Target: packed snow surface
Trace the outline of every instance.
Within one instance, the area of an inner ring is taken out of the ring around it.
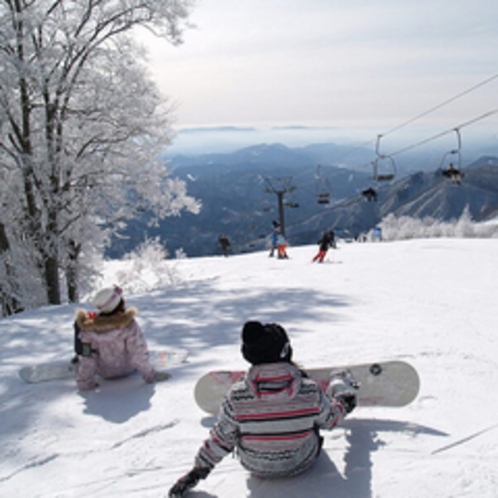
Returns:
[[[72,379],[28,386],[17,377],[19,368],[30,363],[72,357],[72,324],[76,306],[47,307],[0,320],[0,380],[0,497],[164,497],[174,481],[191,468],[195,453],[215,420],[194,405],[193,390],[196,380],[208,370],[247,368],[240,354],[240,329],[247,319],[282,323],[291,337],[295,360],[305,367],[396,359],[406,360],[417,368],[422,382],[419,396],[411,405],[401,408],[365,408],[355,410],[342,426],[325,434],[324,451],[310,472],[291,479],[267,481],[251,477],[233,457],[227,457],[190,495],[197,498],[302,498],[497,497],[498,493],[498,309],[498,239],[417,239],[397,242],[340,244],[322,264],[310,263],[317,249],[316,245],[289,249],[290,260],[269,258],[267,253],[167,261],[174,284],[138,293],[129,285],[126,304],[138,307],[138,319],[152,349],[163,345],[189,349],[189,362],[171,368],[172,379],[153,386],[145,385],[139,377],[103,382],[97,391],[79,394]],[[117,283],[117,271],[132,261],[107,266],[107,283]],[[91,308],[90,303],[81,303],[79,307]]]

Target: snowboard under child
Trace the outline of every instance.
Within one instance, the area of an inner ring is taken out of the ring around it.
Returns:
[[[355,387],[344,377],[332,379],[325,394],[316,382],[310,378],[292,362],[292,348],[287,334],[283,327],[277,324],[263,324],[255,320],[245,323],[242,332],[242,355],[251,365],[244,379],[233,385],[223,401],[217,422],[195,457],[194,467],[169,490],[169,498],[181,498],[202,479],[206,478],[213,469],[225,456],[235,451],[243,467],[256,476],[266,478],[286,477],[298,474],[308,469],[320,454],[323,439],[320,434],[320,429],[332,429],[349,413],[355,408],[357,400]]]
[[[75,346],[77,369],[77,385],[80,390],[90,390],[97,386],[96,375],[109,379],[123,377],[138,371],[146,383],[154,383],[163,373],[156,373],[149,360],[148,347],[142,331],[135,318],[136,314],[136,308],[126,308],[122,290],[119,286],[109,287],[98,292],[92,302],[99,312],[77,311],[75,323]]]

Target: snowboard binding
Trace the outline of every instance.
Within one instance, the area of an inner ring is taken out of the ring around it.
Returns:
[[[361,384],[354,377],[350,369],[344,369],[342,370],[338,370],[332,371],[330,375],[330,379],[331,385],[339,386],[340,383],[344,384],[345,390],[348,388],[356,391],[360,388]]]
[[[328,390],[331,397],[342,404],[346,412],[347,413],[351,413],[357,405],[357,392],[361,384],[355,380],[351,371],[347,369],[343,370],[337,371],[332,371],[330,378],[331,379]]]

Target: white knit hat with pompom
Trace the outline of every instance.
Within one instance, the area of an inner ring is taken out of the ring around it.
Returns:
[[[123,291],[119,286],[113,286],[115,287],[105,288],[99,291],[94,298],[93,301],[94,306],[102,313],[110,313],[116,309],[122,299]]]

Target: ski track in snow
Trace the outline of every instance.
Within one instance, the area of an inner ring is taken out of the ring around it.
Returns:
[[[175,427],[179,422],[178,419],[166,424],[158,425],[154,427],[149,428],[139,432],[124,440],[114,444],[110,449],[116,449],[130,441],[134,439],[147,437],[151,434],[155,434],[162,431]]]
[[[83,455],[87,456],[91,453],[96,453],[111,452],[132,441],[137,439],[141,439],[150,436],[156,437],[159,432],[173,428],[179,423],[178,418],[169,423],[157,425],[141,431],[119,442],[113,444],[108,448],[102,448],[98,450],[81,452],[77,451],[63,455],[66,457],[71,454],[72,456]],[[0,478],[0,483],[8,480],[24,472],[37,467],[42,467],[52,462],[61,456],[60,454],[54,454],[49,456],[34,460],[14,471],[10,474]],[[162,468],[157,466],[153,467],[135,468],[127,471],[125,475],[129,477],[145,472],[150,472],[158,470]]]
[[[466,437],[455,442],[433,451],[432,454],[434,455],[440,453],[445,452],[456,447],[464,444],[494,429],[498,428],[498,424],[495,424],[482,430],[472,434]]]
[[[7,481],[12,478],[23,472],[37,467],[41,467],[57,459],[60,455],[55,454],[48,456],[44,457],[41,459],[33,461],[23,466],[17,470],[8,475],[4,477],[0,477],[0,482]]]

